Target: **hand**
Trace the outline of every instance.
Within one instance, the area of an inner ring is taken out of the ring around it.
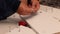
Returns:
[[[31,0],[32,2],[32,8],[35,9],[33,10],[37,12],[39,10],[40,6],[39,1],[37,0]]]
[[[26,1],[21,1],[21,3],[19,7],[18,8],[17,13],[21,15],[30,15],[32,11],[32,8],[28,6],[27,5]]]

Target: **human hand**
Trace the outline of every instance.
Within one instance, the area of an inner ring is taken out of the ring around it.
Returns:
[[[32,11],[32,8],[27,5],[27,2],[22,0],[20,6],[18,8],[17,13],[21,15],[30,15]]]

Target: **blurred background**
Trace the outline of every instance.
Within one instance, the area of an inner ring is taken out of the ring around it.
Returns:
[[[60,0],[40,0],[40,4],[49,6],[57,8],[60,8]]]

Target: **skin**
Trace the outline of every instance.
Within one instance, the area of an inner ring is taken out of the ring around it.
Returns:
[[[39,1],[35,0],[31,0],[32,2],[32,7],[30,4],[28,7],[27,2],[27,0],[21,0],[21,4],[20,4],[18,9],[17,12],[19,15],[30,15],[32,11],[32,8],[35,14],[40,7]]]
[[[32,9],[33,7],[34,11],[38,11],[40,7],[39,1],[37,0],[32,0]]]

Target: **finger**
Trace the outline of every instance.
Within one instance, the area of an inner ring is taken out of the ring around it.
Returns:
[[[16,13],[19,13],[17,14],[24,15],[29,15],[31,14],[25,11],[20,11]]]
[[[37,1],[35,0],[32,2],[32,10],[33,8],[36,13],[36,11]]]
[[[34,10],[35,6],[36,2],[34,2],[36,1],[32,2],[32,7]]]
[[[38,10],[40,8],[40,4],[38,0],[37,7]]]
[[[32,8],[27,6],[25,9],[26,12],[31,13],[32,12]]]
[[[30,15],[32,11],[30,8],[25,8],[24,10],[20,11],[20,14],[23,15]]]
[[[40,4],[37,2],[34,9],[36,10],[34,11],[38,11],[40,7]]]

